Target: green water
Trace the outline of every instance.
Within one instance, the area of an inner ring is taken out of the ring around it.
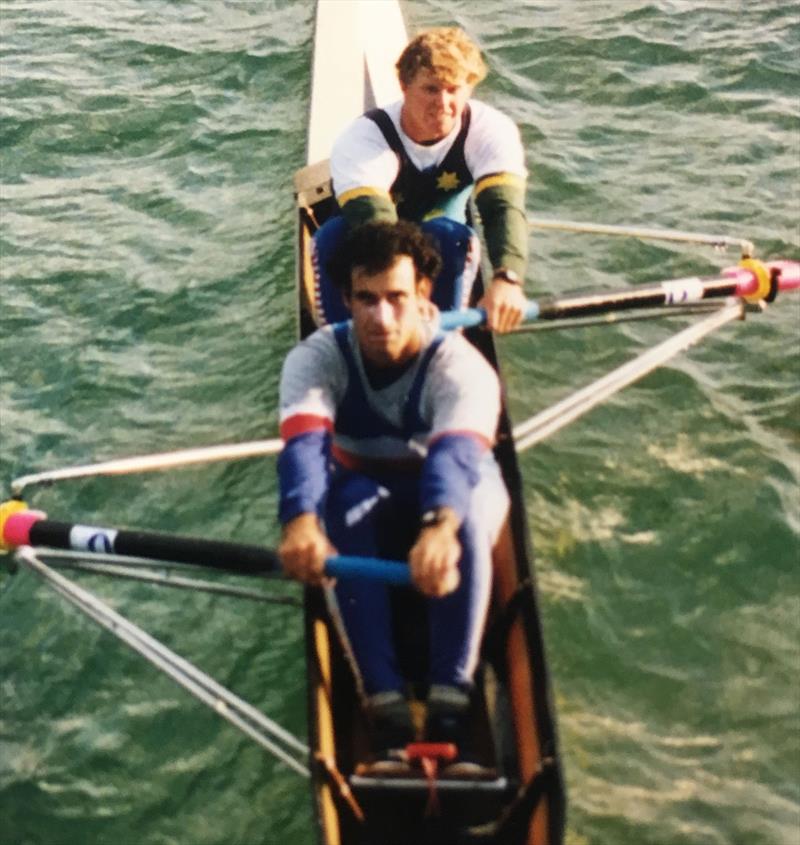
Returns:
[[[273,436],[278,367],[294,336],[292,171],[303,163],[313,15],[311,2],[1,0],[0,5],[0,238],[0,487],[30,471],[147,452]],[[522,457],[569,795],[570,845],[793,845],[800,842],[800,589],[799,297],[786,296],[763,314],[724,330]],[[485,48],[491,71],[479,94],[511,115],[521,127],[531,173],[527,206],[536,215],[727,233],[755,241],[763,258],[800,258],[800,7],[777,0],[590,0],[582,2],[417,1],[404,6],[410,26],[461,23]],[[310,799],[302,781],[22,572],[0,583],[0,839],[14,845],[306,845],[313,837]],[[296,610],[82,577],[82,583],[285,726],[304,735],[301,623]],[[262,459],[135,478],[69,483],[39,492],[32,502],[56,518],[144,527],[269,544],[276,542],[274,465]],[[519,421],[668,335],[670,325],[638,323],[501,340],[511,411]],[[538,233],[531,236],[530,293],[627,284],[710,272],[737,260],[708,249]]]

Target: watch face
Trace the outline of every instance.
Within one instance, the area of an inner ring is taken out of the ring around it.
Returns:
[[[498,278],[517,285],[521,284],[521,280],[519,276],[514,272],[509,270],[501,269],[494,274],[494,278]]]
[[[421,525],[425,527],[435,525],[439,523],[441,519],[439,512],[436,510],[429,510],[423,514],[420,520]]]

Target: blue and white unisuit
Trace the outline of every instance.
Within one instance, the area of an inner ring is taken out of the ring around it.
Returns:
[[[500,390],[496,373],[477,350],[457,332],[442,336],[434,323],[426,324],[422,347],[416,359],[388,385],[374,388],[368,380],[350,322],[322,328],[295,347],[284,362],[280,390],[281,435],[286,443],[278,463],[280,486],[280,519],[283,524],[302,513],[317,513],[338,553],[404,559],[418,534],[420,513],[442,506],[451,507],[463,520],[458,536],[462,547],[459,587],[446,597],[428,600],[431,684],[468,688],[472,680],[491,589],[491,552],[508,510],[508,495],[491,451],[500,410]],[[335,588],[346,630],[368,695],[405,688],[405,681],[398,666],[393,640],[389,589],[382,584],[341,579]]]

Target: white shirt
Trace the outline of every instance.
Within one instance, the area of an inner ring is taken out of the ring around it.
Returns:
[[[360,116],[347,127],[334,143],[330,162],[332,179],[337,197],[355,188],[372,187],[389,190],[397,175],[400,166],[397,157],[390,148],[377,124],[366,116]],[[525,179],[527,174],[519,130],[511,119],[494,108],[476,100],[470,100],[471,119],[465,142],[465,160],[475,182],[487,175],[498,173],[513,173]],[[392,121],[412,163],[421,171],[442,162],[460,131],[460,121],[446,137],[432,145],[418,144],[407,136],[400,125],[400,115],[403,102],[399,101],[383,108]]]

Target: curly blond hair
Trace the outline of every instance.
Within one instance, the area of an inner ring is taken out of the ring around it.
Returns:
[[[457,27],[438,27],[423,31],[410,41],[397,61],[396,66],[401,85],[406,86],[411,83],[420,69],[427,69],[439,79],[449,84],[460,84],[464,82],[471,86],[475,86],[486,77],[487,69],[479,49],[463,30]]]

